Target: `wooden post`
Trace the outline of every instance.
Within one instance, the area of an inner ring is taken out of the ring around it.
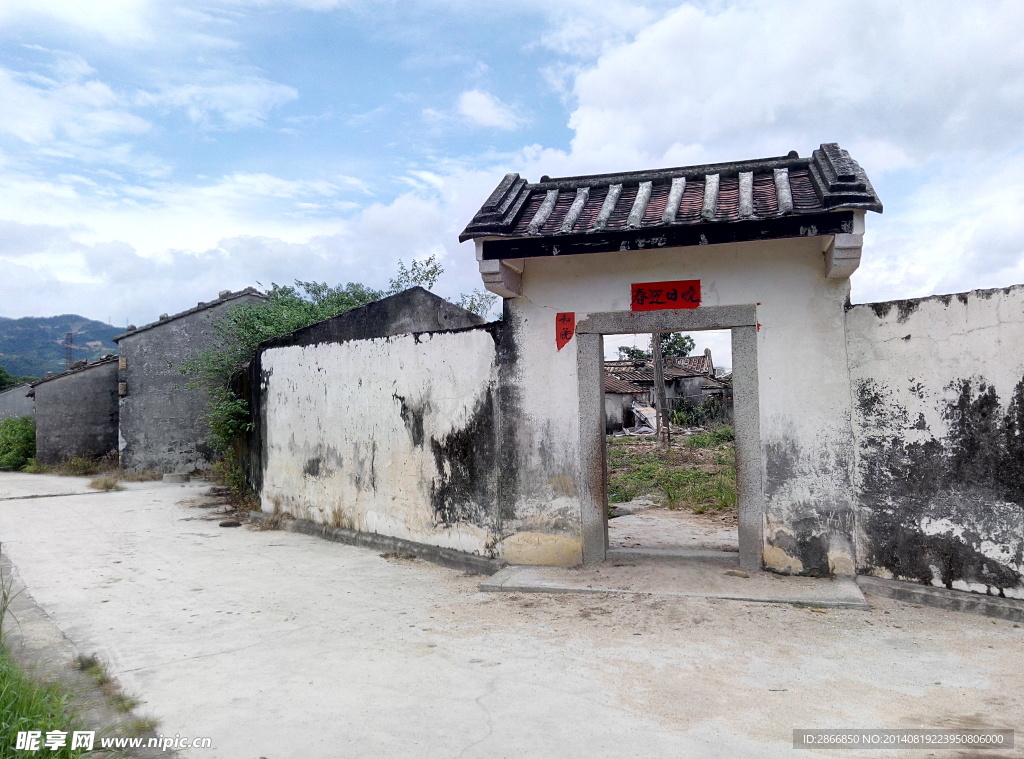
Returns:
[[[669,417],[666,400],[663,359],[659,333],[653,333],[652,338],[652,352],[654,373],[656,414],[658,420],[657,435],[658,447],[663,450],[668,450],[670,446]]]

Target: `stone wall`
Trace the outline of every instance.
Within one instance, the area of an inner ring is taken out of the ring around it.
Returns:
[[[856,452],[859,570],[880,576],[1005,596],[1024,598],[1024,285],[1007,288],[855,306],[846,312]]]
[[[190,310],[129,331],[114,339],[118,344],[121,363],[120,379],[125,391],[120,403],[120,433],[119,446],[122,466],[129,471],[152,470],[160,472],[208,470],[214,454],[207,444],[206,395],[204,389],[187,387],[189,379],[179,371],[183,363],[211,345],[214,339],[214,323],[230,308],[240,304],[260,302],[261,298],[253,289],[237,293],[223,293],[217,300],[202,304]]]
[[[532,479],[517,457],[520,410],[515,382],[516,352],[504,323],[482,324],[482,319],[417,288],[269,342],[262,348],[249,373],[257,431],[249,453],[260,460],[258,490],[264,511],[287,512],[301,519],[519,562],[533,558],[534,526],[519,511],[520,497]],[[572,563],[575,554],[567,559],[548,547],[545,563]]]
[[[117,451],[118,438],[118,397],[117,393],[118,369],[116,357],[108,359],[41,380],[33,385],[35,391],[37,458],[40,464],[54,465],[73,457],[97,458]]]
[[[33,398],[27,395],[32,388],[28,384],[14,387],[0,393],[0,420],[35,414],[35,403]]]

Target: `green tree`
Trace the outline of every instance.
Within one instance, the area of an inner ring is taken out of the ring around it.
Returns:
[[[4,366],[0,365],[0,392],[16,385],[18,380],[11,376]]]
[[[663,357],[684,357],[689,356],[691,351],[695,348],[695,342],[690,335],[682,333],[663,333],[659,335]],[[618,350],[619,360],[647,361],[652,359],[652,351],[629,346],[620,346]]]
[[[241,496],[245,488],[241,465],[234,447],[239,437],[251,429],[248,402],[232,389],[232,379],[255,355],[262,342],[281,336],[415,286],[431,288],[443,273],[442,265],[432,256],[421,261],[414,261],[408,266],[399,260],[397,275],[390,279],[388,290],[377,290],[358,283],[330,286],[325,283],[296,280],[294,286],[272,285],[263,302],[240,304],[230,309],[213,325],[214,337],[213,345],[179,367],[189,378],[189,387],[205,387],[208,397],[207,418],[210,432],[209,443],[222,459],[221,472],[236,496]]]
[[[35,419],[31,416],[24,416],[15,418],[8,418],[0,421],[0,470],[17,471],[22,469],[31,457],[35,456],[36,445],[35,430],[36,432]]]

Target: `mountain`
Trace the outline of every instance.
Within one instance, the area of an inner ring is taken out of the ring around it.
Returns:
[[[0,318],[0,365],[4,366],[10,375],[41,377],[47,372],[62,372],[65,368],[65,334],[73,332],[73,362],[85,359],[92,360],[109,353],[117,353],[117,348],[110,338],[123,333],[124,329],[76,315],[69,314],[50,317]]]

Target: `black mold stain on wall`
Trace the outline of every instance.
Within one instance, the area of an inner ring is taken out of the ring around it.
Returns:
[[[849,502],[829,502],[825,493],[809,500],[793,500],[785,494],[786,484],[816,472],[831,471],[843,492],[849,492],[851,466],[848,455],[827,445],[802,446],[792,437],[786,436],[764,444],[765,470],[764,493],[777,524],[784,525],[784,529],[770,529],[766,534],[766,544],[779,548],[788,556],[800,561],[801,567],[798,574],[822,578],[832,574],[829,556],[830,549],[838,549],[845,553],[850,551],[854,529],[854,515]]]
[[[430,409],[429,400],[418,404],[409,404],[405,397],[393,394],[393,398],[400,402],[400,415],[411,436],[412,441],[415,446],[422,447],[424,443],[424,416]]]
[[[459,522],[467,522],[484,527],[488,521],[495,453],[495,406],[493,390],[488,390],[478,402],[467,424],[438,440],[432,439],[430,445],[439,474],[431,485],[431,503],[438,522],[446,526],[451,526]]]
[[[1018,527],[1024,507],[1024,379],[1018,382],[1004,414],[996,388],[982,378],[956,379],[945,387],[953,396],[940,411],[949,428],[945,437],[909,442],[905,431],[924,428],[922,417],[910,426],[907,411],[875,384],[867,381],[858,388],[858,407],[866,434],[860,445],[862,486],[859,496],[865,515],[864,530],[868,539],[866,566],[887,569],[897,578],[931,584],[934,575],[949,589],[956,580],[986,585],[989,593],[1004,595],[1005,589],[1021,587],[1024,579],[1018,569],[1023,557]],[[1008,543],[1015,540],[1017,550],[1004,565],[981,552],[982,542]],[[956,529],[929,535],[922,526],[927,521],[952,524]]]

